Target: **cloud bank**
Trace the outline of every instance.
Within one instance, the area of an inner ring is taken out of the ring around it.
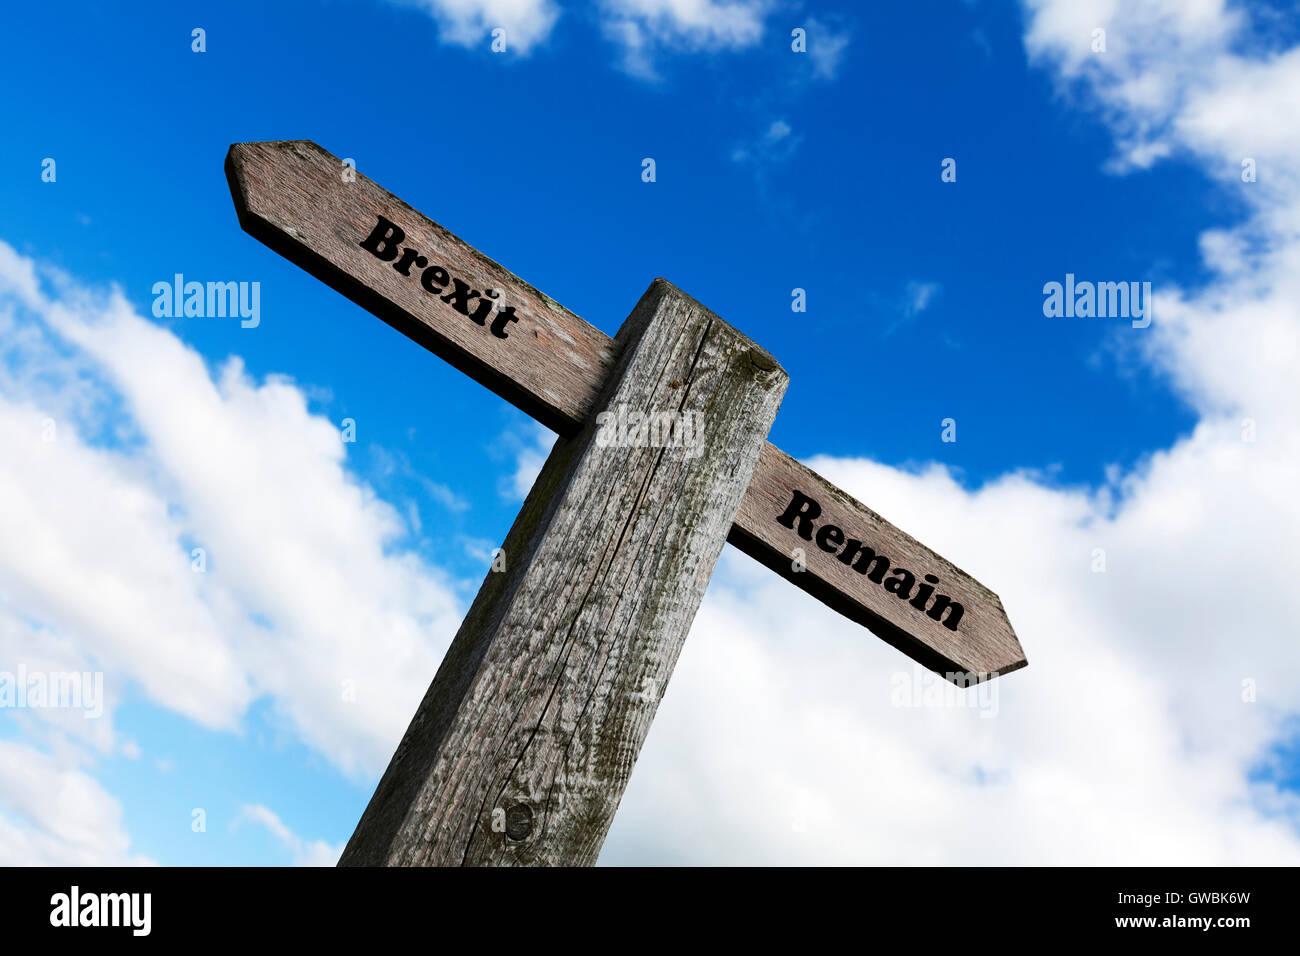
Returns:
[[[100,721],[62,710],[14,712],[59,762],[65,787],[81,781],[71,770],[91,752],[113,751],[113,708],[126,694],[136,694],[206,728],[236,731],[255,701],[266,700],[290,732],[345,773],[365,780],[381,771],[457,628],[461,610],[449,578],[401,546],[407,529],[398,512],[351,476],[337,427],[309,410],[304,392],[286,380],[253,382],[235,359],[214,373],[173,333],[140,316],[121,295],[84,289],[0,243],[0,441],[6,449],[0,472],[0,659],[5,669],[103,671],[107,703]],[[39,796],[46,783],[31,775],[24,786]]]

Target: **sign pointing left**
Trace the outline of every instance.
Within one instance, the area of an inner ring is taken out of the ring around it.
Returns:
[[[592,411],[591,404],[613,366],[613,340],[361,175],[356,183],[345,184],[339,176],[344,164],[311,142],[292,142],[237,144],[231,147],[225,166],[241,226],[245,231],[555,431],[569,435]],[[486,318],[487,309],[497,305],[511,310],[508,326]]]

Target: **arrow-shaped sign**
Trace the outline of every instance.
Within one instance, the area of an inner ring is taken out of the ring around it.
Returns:
[[[593,406],[616,358],[612,339],[311,141],[233,144],[226,159],[226,172],[242,229],[560,434],[573,435],[596,410]],[[728,538],[732,544],[930,669],[961,685],[1025,667],[1027,661],[997,594],[794,459],[767,442]]]

